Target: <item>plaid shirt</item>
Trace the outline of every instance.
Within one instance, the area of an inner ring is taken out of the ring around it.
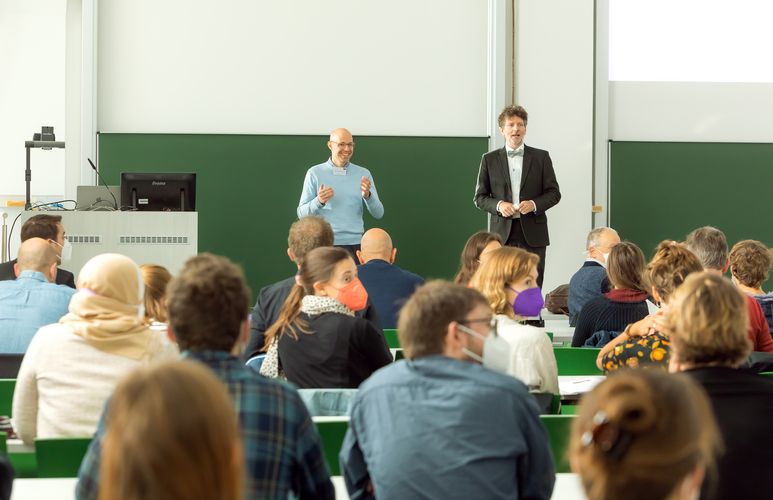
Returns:
[[[285,499],[291,491],[299,498],[335,499],[335,492],[323,456],[320,438],[306,408],[297,391],[288,384],[254,374],[248,370],[240,360],[226,352],[213,351],[195,352],[188,351],[183,354],[184,358],[196,360],[205,364],[227,385],[241,423],[245,460],[245,475],[247,479],[246,498],[275,499]],[[104,413],[97,430],[96,435],[81,465],[76,491],[76,499],[95,500],[97,495],[101,445],[101,439],[105,432]]]

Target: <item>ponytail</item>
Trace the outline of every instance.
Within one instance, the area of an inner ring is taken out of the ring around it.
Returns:
[[[293,338],[297,338],[294,327],[304,331],[308,326],[299,318],[302,299],[306,294],[303,288],[300,284],[295,284],[292,289],[290,294],[285,301],[278,319],[265,333],[265,339],[264,350],[267,350],[274,341],[280,339],[278,338],[287,331]]]

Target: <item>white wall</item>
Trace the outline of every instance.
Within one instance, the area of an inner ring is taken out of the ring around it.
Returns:
[[[548,249],[546,260],[546,273],[543,289],[548,291],[562,283],[566,283],[584,260],[583,250],[587,234],[591,227],[593,145],[594,37],[593,27],[594,6],[592,0],[519,0],[516,7],[516,100],[530,112],[525,144],[550,151],[562,195],[560,203],[548,211],[551,245]]]
[[[65,2],[61,0],[0,0],[0,66],[3,75],[0,81],[0,199],[23,199],[25,192],[25,153],[24,142],[33,138],[33,134],[41,132],[41,126],[54,126],[57,141],[65,141]],[[36,199],[50,195],[64,195],[65,152],[60,149],[45,151],[35,148],[31,153],[31,196]]]
[[[488,35],[487,2],[463,0],[398,0],[387,2],[372,0],[306,0],[259,2],[248,0],[201,1],[105,0],[99,2],[98,129],[111,132],[298,134],[321,134],[339,126],[349,127],[356,135],[487,136],[487,59]]]
[[[610,82],[610,124],[609,137],[614,140],[712,142],[772,142],[773,136],[773,83],[655,82],[619,82]]]

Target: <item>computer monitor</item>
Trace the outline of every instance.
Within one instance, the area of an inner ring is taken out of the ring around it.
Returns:
[[[195,205],[196,173],[151,173],[121,172],[121,205],[123,210],[130,209],[141,211],[195,211]]]

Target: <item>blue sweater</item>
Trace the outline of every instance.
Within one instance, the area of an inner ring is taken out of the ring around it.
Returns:
[[[584,305],[592,299],[600,296],[610,290],[606,269],[598,262],[589,260],[585,262],[581,268],[571,277],[569,284],[568,302],[569,316],[569,325],[573,327],[576,326],[577,319]]]
[[[384,208],[379,198],[373,178],[368,169],[351,163],[342,168],[336,167],[329,158],[325,163],[311,167],[306,174],[297,212],[298,218],[310,215],[319,215],[331,224],[335,236],[334,245],[358,245],[364,231],[363,214],[363,205],[367,206],[369,212],[375,219],[381,219],[384,214]],[[323,206],[317,197],[317,193],[321,185],[332,187],[334,191],[333,197]],[[368,177],[371,182],[370,198],[366,200],[362,198],[360,186],[362,177]]]

